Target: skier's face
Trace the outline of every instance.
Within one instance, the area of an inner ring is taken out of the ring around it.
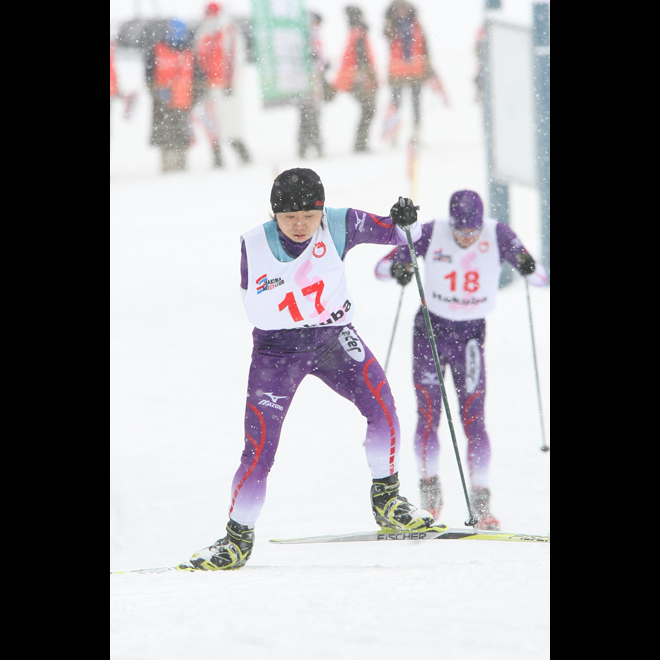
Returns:
[[[455,240],[460,247],[465,249],[469,247],[477,241],[479,237],[481,232],[481,228],[471,230],[461,230],[453,229],[453,235]]]
[[[279,213],[275,214],[276,220],[281,231],[290,239],[296,242],[302,243],[310,239],[317,230],[321,222],[323,212],[320,210],[306,210],[302,211],[298,211]]]

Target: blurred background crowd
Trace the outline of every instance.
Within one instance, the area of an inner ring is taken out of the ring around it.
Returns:
[[[224,168],[228,151],[232,151],[237,162],[245,164],[253,159],[253,149],[245,126],[246,105],[254,95],[246,95],[246,67],[251,64],[258,66],[262,83],[262,101],[265,106],[293,105],[298,113],[296,144],[298,158],[323,158],[326,153],[321,126],[323,106],[342,94],[348,95],[359,109],[357,125],[345,127],[352,134],[352,150],[356,153],[370,152],[374,136],[395,146],[402,130],[402,103],[409,103],[410,138],[417,141],[422,119],[422,90],[437,94],[446,108],[451,106],[449,94],[433,62],[432,48],[416,5],[405,0],[383,1],[380,25],[369,25],[360,5],[342,5],[345,33],[331,37],[342,42],[341,56],[334,62],[326,55],[321,30],[325,19],[321,12],[305,10],[302,1],[253,0],[251,16],[232,15],[222,2],[208,2],[197,20],[173,17],[135,16],[111,28],[110,55],[110,103],[120,104],[125,118],[130,119],[138,95],[135,89],[127,89],[118,72],[117,55],[119,51],[139,53],[143,64],[144,83],[149,92],[152,119],[149,143],[161,152],[161,172],[186,170],[188,149],[198,134],[208,143],[212,167]],[[484,31],[474,33],[475,65],[473,80],[475,102],[480,99],[479,47]],[[389,87],[382,125],[374,126],[380,87]],[[271,68],[278,68],[273,86],[267,88]],[[387,52],[387,61],[377,61],[377,52]],[[268,11],[266,33],[258,33]],[[384,40],[386,51],[375,47],[377,40]]]

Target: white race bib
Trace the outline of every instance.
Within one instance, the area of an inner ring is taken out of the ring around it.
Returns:
[[[427,306],[430,312],[450,320],[468,320],[482,318],[495,308],[501,268],[496,233],[497,220],[484,219],[482,230],[478,240],[468,248],[461,248],[456,242],[448,219],[436,219],[428,249],[425,256],[425,293]]]
[[[265,330],[273,330],[326,325],[347,325],[352,319],[354,312],[353,300],[348,291],[344,265],[335,247],[326,220],[325,229],[319,228],[302,254],[291,262],[280,262],[271,251],[263,224],[240,237],[245,242],[248,268],[248,289],[243,301],[249,320],[256,327]]]

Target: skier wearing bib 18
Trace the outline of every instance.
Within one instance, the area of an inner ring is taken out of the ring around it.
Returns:
[[[181,570],[217,570],[241,568],[250,557],[254,541],[254,526],[265,501],[267,477],[275,458],[282,426],[298,386],[307,375],[313,375],[354,404],[367,421],[365,451],[372,478],[371,503],[374,517],[380,528],[400,530],[440,529],[429,512],[417,508],[399,494],[400,428],[392,394],[383,369],[351,324],[355,305],[346,282],[344,259],[351,249],[363,243],[403,245],[407,242],[404,226],[414,239],[421,236],[412,199],[394,205],[386,217],[350,208],[326,208],[324,187],[318,175],[310,169],[294,168],[281,173],[273,183],[270,202],[274,216],[242,236],[241,286],[246,313],[253,326],[253,345],[245,413],[245,448],[232,484],[226,536],[192,555],[190,561],[177,566]]]
[[[442,369],[449,365],[457,391],[462,422],[468,441],[468,461],[471,486],[471,505],[478,522],[475,527],[484,530],[499,530],[499,522],[490,509],[490,444],[484,421],[484,406],[486,387],[484,356],[485,316],[494,309],[499,285],[501,264],[506,260],[533,285],[542,287],[547,281],[546,269],[531,257],[517,236],[507,224],[483,217],[483,202],[475,191],[463,190],[453,194],[450,201],[450,217],[437,219],[422,225],[422,237],[415,245],[416,255],[425,259],[425,295]],[[438,433],[442,395],[421,307],[415,318],[413,338],[413,379],[417,398],[418,416],[414,445],[420,479],[421,505],[438,518],[442,504],[442,493],[438,475],[439,451]],[[386,255],[376,266],[376,277],[385,280],[393,278],[404,287],[413,277],[409,248],[398,248]]]

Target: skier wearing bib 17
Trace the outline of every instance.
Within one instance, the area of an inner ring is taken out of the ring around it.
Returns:
[[[533,285],[542,287],[547,281],[546,269],[531,257],[517,236],[507,224],[483,217],[483,203],[477,192],[462,190],[453,194],[450,201],[450,217],[432,220],[422,226],[422,237],[415,245],[415,254],[425,259],[425,295],[442,369],[449,365],[457,391],[462,422],[468,441],[468,458],[472,509],[478,520],[476,527],[483,530],[499,530],[499,522],[490,509],[489,469],[490,465],[490,444],[484,421],[484,406],[486,387],[484,356],[485,316],[494,309],[499,285],[501,264],[506,260]],[[442,493],[439,481],[439,444],[438,433],[442,395],[421,307],[415,318],[413,338],[413,376],[418,408],[418,417],[414,445],[420,479],[421,505],[435,517],[439,516],[442,504]],[[376,266],[376,277],[383,280],[394,278],[404,287],[412,279],[411,257],[407,248],[398,248],[386,255]]]
[[[407,531],[425,529],[435,524],[431,513],[417,508],[399,494],[400,428],[392,394],[383,369],[351,324],[355,305],[346,282],[344,259],[351,248],[363,243],[405,245],[407,227],[414,239],[421,236],[413,201],[393,205],[388,218],[350,208],[326,208],[324,187],[318,175],[310,169],[294,168],[281,173],[273,183],[270,200],[274,217],[242,236],[241,287],[248,319],[255,326],[245,414],[245,448],[232,484],[226,536],[192,555],[190,561],[177,566],[181,570],[212,570],[235,569],[244,566],[252,553],[255,523],[264,504],[267,478],[275,457],[282,426],[298,386],[306,375],[313,375],[354,404],[367,421],[365,451],[372,478],[371,501],[373,515],[381,528]]]

